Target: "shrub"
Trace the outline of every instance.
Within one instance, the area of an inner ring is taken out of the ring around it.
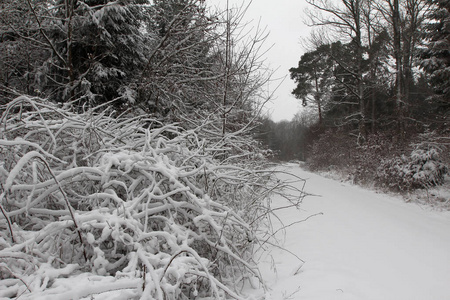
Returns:
[[[442,184],[444,180],[444,176],[448,171],[448,167],[440,161],[439,157],[442,150],[433,144],[421,143],[411,152],[409,156],[404,155],[382,161],[381,165],[377,170],[377,180],[382,186],[390,189],[403,191],[420,188],[425,188]]]
[[[313,171],[322,170],[326,170],[332,166],[336,166],[341,169],[348,166],[352,157],[352,142],[356,145],[351,139],[350,137],[339,130],[328,130],[318,136],[320,137],[312,144],[309,150],[307,162],[308,167]]]
[[[154,120],[139,117],[114,119],[109,117],[107,110],[101,112],[96,109],[76,114],[65,108],[40,100],[21,96],[7,105],[0,121],[0,179],[1,183],[0,206],[3,217],[0,221],[0,297],[28,299],[60,299],[85,298],[120,290],[115,299],[186,299],[209,297],[216,299],[228,297],[240,299],[239,289],[249,278],[260,278],[252,256],[252,247],[257,242],[256,231],[267,212],[264,201],[282,185],[272,180],[271,173],[263,170],[261,165],[228,165],[213,159],[208,150],[207,140],[199,138],[195,130],[184,131],[174,125],[163,125]]]
[[[353,161],[350,163],[354,166],[351,171],[355,183],[371,184],[376,180],[377,170],[380,165],[380,162],[384,160],[388,157],[392,157],[398,155],[403,145],[401,145],[392,142],[390,135],[385,133],[378,133],[376,134],[372,134],[367,137],[367,142],[357,147],[353,156]]]

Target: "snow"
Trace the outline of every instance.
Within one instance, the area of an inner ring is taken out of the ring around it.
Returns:
[[[269,247],[270,253],[264,254],[260,264],[262,274],[270,288],[264,299],[300,299],[304,300],[341,299],[372,299],[397,300],[450,299],[450,212],[439,212],[426,207],[406,203],[401,199],[371,191],[307,172],[296,166],[290,165],[287,170],[307,180],[306,192],[317,195],[305,197],[299,210],[291,209],[278,210],[276,214],[285,226],[297,222],[277,236],[285,241],[283,247],[299,257],[303,262],[291,254],[276,247]],[[273,207],[284,207],[287,203],[281,198],[274,198]],[[274,226],[279,228],[282,224],[274,219]],[[309,217],[305,222],[298,222]]]
[[[266,281],[268,290],[247,288],[244,292],[250,300],[330,300],[392,300],[445,300],[450,298],[450,211],[436,211],[430,207],[407,203],[400,199],[307,172],[294,164],[283,166],[286,172],[280,172],[278,176],[281,181],[292,181],[292,175],[307,179],[305,191],[311,195],[306,197],[298,209],[289,205],[286,199],[280,196],[274,196],[271,205],[276,216],[272,218],[273,232],[282,247],[266,243],[263,247],[267,252],[258,252],[253,259],[258,260],[262,278]],[[192,278],[180,279],[187,273],[208,276],[207,259],[201,257],[185,244],[179,246],[175,241],[176,237],[185,237],[185,232],[176,226],[169,232],[149,232],[141,234],[140,240],[149,240],[145,247],[138,247],[122,260],[118,261],[118,265],[129,259],[128,267],[117,273],[115,277],[106,275],[108,269],[114,269],[98,246],[104,239],[119,232],[121,219],[115,215],[110,217],[109,222],[97,237],[87,231],[86,242],[94,248],[93,268],[91,273],[81,273],[77,264],[70,264],[60,269],[54,269],[50,263],[41,263],[33,280],[26,279],[28,286],[3,283],[9,288],[0,291],[0,299],[22,293],[20,299],[133,299],[150,297],[150,290],[156,289],[156,299],[163,299],[161,287],[154,284],[158,282],[170,288],[169,276],[177,281],[173,288]],[[81,215],[76,214],[82,230],[90,226],[95,227],[95,222],[104,222],[102,213],[95,211]],[[170,254],[152,251],[152,243],[158,243],[157,236],[164,237],[168,246],[179,249]],[[205,214],[192,219],[193,223],[210,222],[213,215],[223,214],[225,220],[232,219],[225,216],[229,213],[204,210]],[[135,274],[139,258],[146,266],[148,274],[144,286],[141,278]],[[28,261],[29,257],[19,251],[9,253],[2,251],[3,257],[17,257],[19,261]],[[232,295],[232,291],[213,278],[212,284]],[[126,164],[121,166],[127,171],[128,156],[118,152],[115,158],[120,156]],[[54,229],[59,231],[64,224],[54,223]],[[167,169],[167,178],[177,178]],[[248,279],[257,288],[257,278]],[[0,265],[3,269],[13,272],[6,264]],[[151,165],[158,170],[162,168],[157,165]],[[299,189],[305,182],[298,182]],[[195,288],[191,295],[199,293]],[[141,296],[141,287],[146,289]],[[153,265],[152,260],[159,261]],[[27,288],[34,292],[28,293]]]
[[[8,178],[6,178],[4,186],[4,190],[9,190],[10,188],[13,184],[14,179],[19,176],[19,174],[25,164],[30,160],[35,157],[38,157],[45,161],[45,159],[39,152],[35,151],[31,151],[26,154],[18,161],[16,165],[10,172],[8,176]]]

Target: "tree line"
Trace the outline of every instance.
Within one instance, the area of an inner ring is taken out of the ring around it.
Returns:
[[[307,1],[313,9],[309,13],[310,23],[315,26],[321,26],[321,30],[313,34],[310,40],[312,50],[302,56],[297,67],[290,68],[291,78],[298,84],[293,94],[305,104],[313,104],[316,108],[318,123],[325,126],[346,126],[357,130],[360,139],[365,139],[369,133],[395,126],[399,137],[404,138],[409,128],[425,124],[442,128],[445,124],[445,112],[449,107],[450,96],[448,78],[449,58],[448,23],[449,1],[401,0],[386,0],[374,1],[354,0],[332,1]],[[338,36],[339,41],[331,41]]]
[[[306,19],[313,28],[311,36],[305,41],[306,53],[302,55],[297,65],[289,70],[291,78],[297,84],[292,94],[306,106],[291,122],[278,124],[266,122],[263,132],[272,130],[284,132],[268,138],[268,144],[279,153],[278,157],[285,160],[306,158],[314,168],[325,169],[331,166],[349,169],[356,173],[376,175],[378,167],[382,161],[392,159],[424,147],[424,134],[429,147],[437,146],[440,158],[448,161],[447,148],[449,144],[450,78],[450,1],[422,0],[342,0],[338,1],[320,0],[307,0],[309,7]],[[367,164],[367,153],[371,153],[372,164]]]

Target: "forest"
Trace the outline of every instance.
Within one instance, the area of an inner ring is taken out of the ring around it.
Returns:
[[[276,158],[283,160],[302,160],[312,170],[338,170],[357,183],[375,183],[379,187],[400,191],[404,191],[438,185],[443,182],[450,160],[448,148],[450,140],[449,114],[450,110],[450,1],[404,0],[359,1],[355,0],[330,1],[325,0],[307,0],[310,8],[305,19],[314,29],[305,44],[308,49],[297,64],[289,70],[291,79],[297,84],[292,93],[305,107],[290,121],[275,123],[267,118],[262,122],[261,139],[273,149]]]
[[[272,214],[270,198],[277,194],[289,201],[289,206],[298,207],[304,194],[287,182],[276,181],[275,171],[266,158],[267,150],[254,138],[263,106],[271,98],[262,87],[271,80],[271,72],[263,64],[265,31],[257,28],[248,31],[242,21],[248,6],[235,6],[220,10],[196,0],[1,0],[0,10],[0,299],[244,299],[243,287],[265,288],[253,254],[273,242],[269,219]]]
[[[267,32],[256,24],[249,30],[244,17],[249,5],[214,8],[203,0],[1,0],[0,7],[0,298],[19,299],[247,299],[247,288],[266,289],[253,254],[276,244],[270,218],[274,216],[270,199],[275,195],[288,201],[286,208],[298,208],[306,194],[300,187],[305,180],[274,168],[273,161],[304,160],[312,171],[333,168],[345,171],[357,181],[376,180],[383,187],[406,190],[442,184],[448,171],[450,75],[450,1],[425,0],[305,0],[310,4],[309,23],[316,28],[308,42],[308,50],[289,72],[298,87],[292,92],[306,107],[290,122],[275,123],[264,114],[264,105],[274,97],[265,87],[275,79],[264,61]],[[290,179],[278,181],[277,172]]]

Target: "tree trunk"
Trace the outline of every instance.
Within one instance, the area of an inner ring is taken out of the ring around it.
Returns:
[[[318,76],[315,68],[314,68],[315,86],[316,92],[314,97],[318,108],[319,126],[320,127],[322,127],[323,121],[322,111],[321,102],[321,95],[319,86],[318,81]]]
[[[222,137],[224,137],[226,133],[227,113],[227,108],[228,86],[229,74],[230,70],[229,66],[231,47],[231,27],[229,13],[230,15],[229,6],[229,1],[227,0],[226,13],[227,13],[226,26],[226,31],[225,60],[224,81],[222,105]]]
[[[355,3],[354,13],[355,29],[355,41],[357,44],[357,92],[359,100],[360,119],[359,130],[360,140],[361,138],[363,143],[367,139],[366,121],[366,113],[364,97],[363,72],[362,67],[363,55],[362,42],[362,38],[361,13],[360,0],[356,0]]]
[[[393,4],[392,19],[393,28],[394,36],[394,52],[396,64],[396,101],[397,123],[400,140],[403,140],[404,134],[404,118],[403,113],[402,84],[403,80],[402,61],[401,33],[400,15],[399,0],[394,0]]]
[[[72,31],[73,30],[72,25],[72,21],[74,6],[73,0],[66,0],[66,11],[67,33],[67,65],[69,84],[68,82],[70,92],[69,101],[74,100],[75,95],[74,86],[75,77],[74,70],[73,62],[72,43],[73,34]]]

